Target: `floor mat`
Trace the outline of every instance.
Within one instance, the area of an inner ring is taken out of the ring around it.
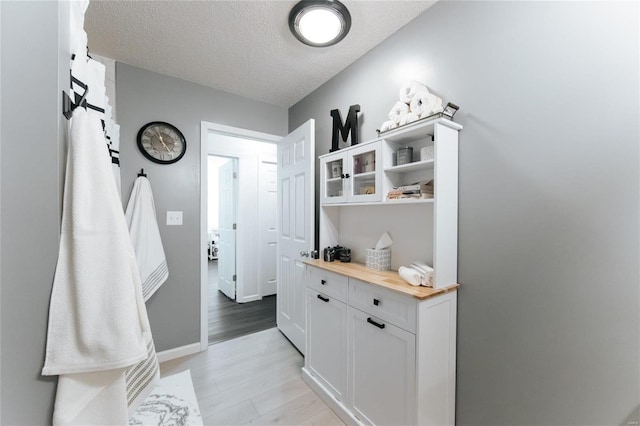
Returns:
[[[130,420],[129,425],[160,426],[201,426],[203,423],[190,374],[190,369],[182,372],[162,378],[156,387],[136,411]]]

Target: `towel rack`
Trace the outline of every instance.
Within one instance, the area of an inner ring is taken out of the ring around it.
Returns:
[[[82,96],[80,97],[77,93],[76,95],[77,101],[74,103],[68,93],[63,90],[62,93],[62,112],[66,119],[70,119],[74,110],[79,106],[83,106],[86,110],[87,104],[86,99],[89,89],[90,88],[86,87]]]

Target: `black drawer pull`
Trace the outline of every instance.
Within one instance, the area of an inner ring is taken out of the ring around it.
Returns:
[[[380,300],[375,298],[373,299],[373,303],[375,306],[379,306],[380,304]]]
[[[371,319],[373,318],[369,317],[367,320],[367,322],[381,329],[383,329],[385,328],[385,324],[381,324]],[[318,297],[320,297],[319,295]]]
[[[329,302],[330,299],[328,298],[323,297],[323,296],[319,294],[318,293],[317,298],[323,301],[324,302]]]
[[[322,285],[326,285],[327,284],[326,280],[322,279],[321,282]]]

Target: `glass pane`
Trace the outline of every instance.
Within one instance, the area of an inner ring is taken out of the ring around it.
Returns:
[[[369,175],[365,177],[355,177],[353,181],[354,182],[353,189],[353,195],[360,195],[375,194],[376,192],[375,177]]]
[[[365,173],[375,172],[376,168],[376,160],[375,151],[370,151],[354,156],[353,159],[353,174],[355,175]]]
[[[340,159],[335,161],[326,163],[326,197],[338,197],[343,195],[343,181],[342,177],[343,173],[343,163],[342,159]]]

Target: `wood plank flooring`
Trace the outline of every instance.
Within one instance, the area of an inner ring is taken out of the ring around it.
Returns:
[[[302,381],[301,372],[303,357],[276,328],[267,330],[208,346],[208,351],[162,363],[160,367],[162,377],[190,369],[196,394],[205,425],[340,425],[344,424],[318,396]]]
[[[209,280],[208,313],[208,340],[210,345],[216,343],[271,328],[276,326],[276,295],[268,296],[259,301],[244,303],[237,303],[229,298],[219,291],[217,283],[218,279],[217,261],[209,261],[208,273]]]

